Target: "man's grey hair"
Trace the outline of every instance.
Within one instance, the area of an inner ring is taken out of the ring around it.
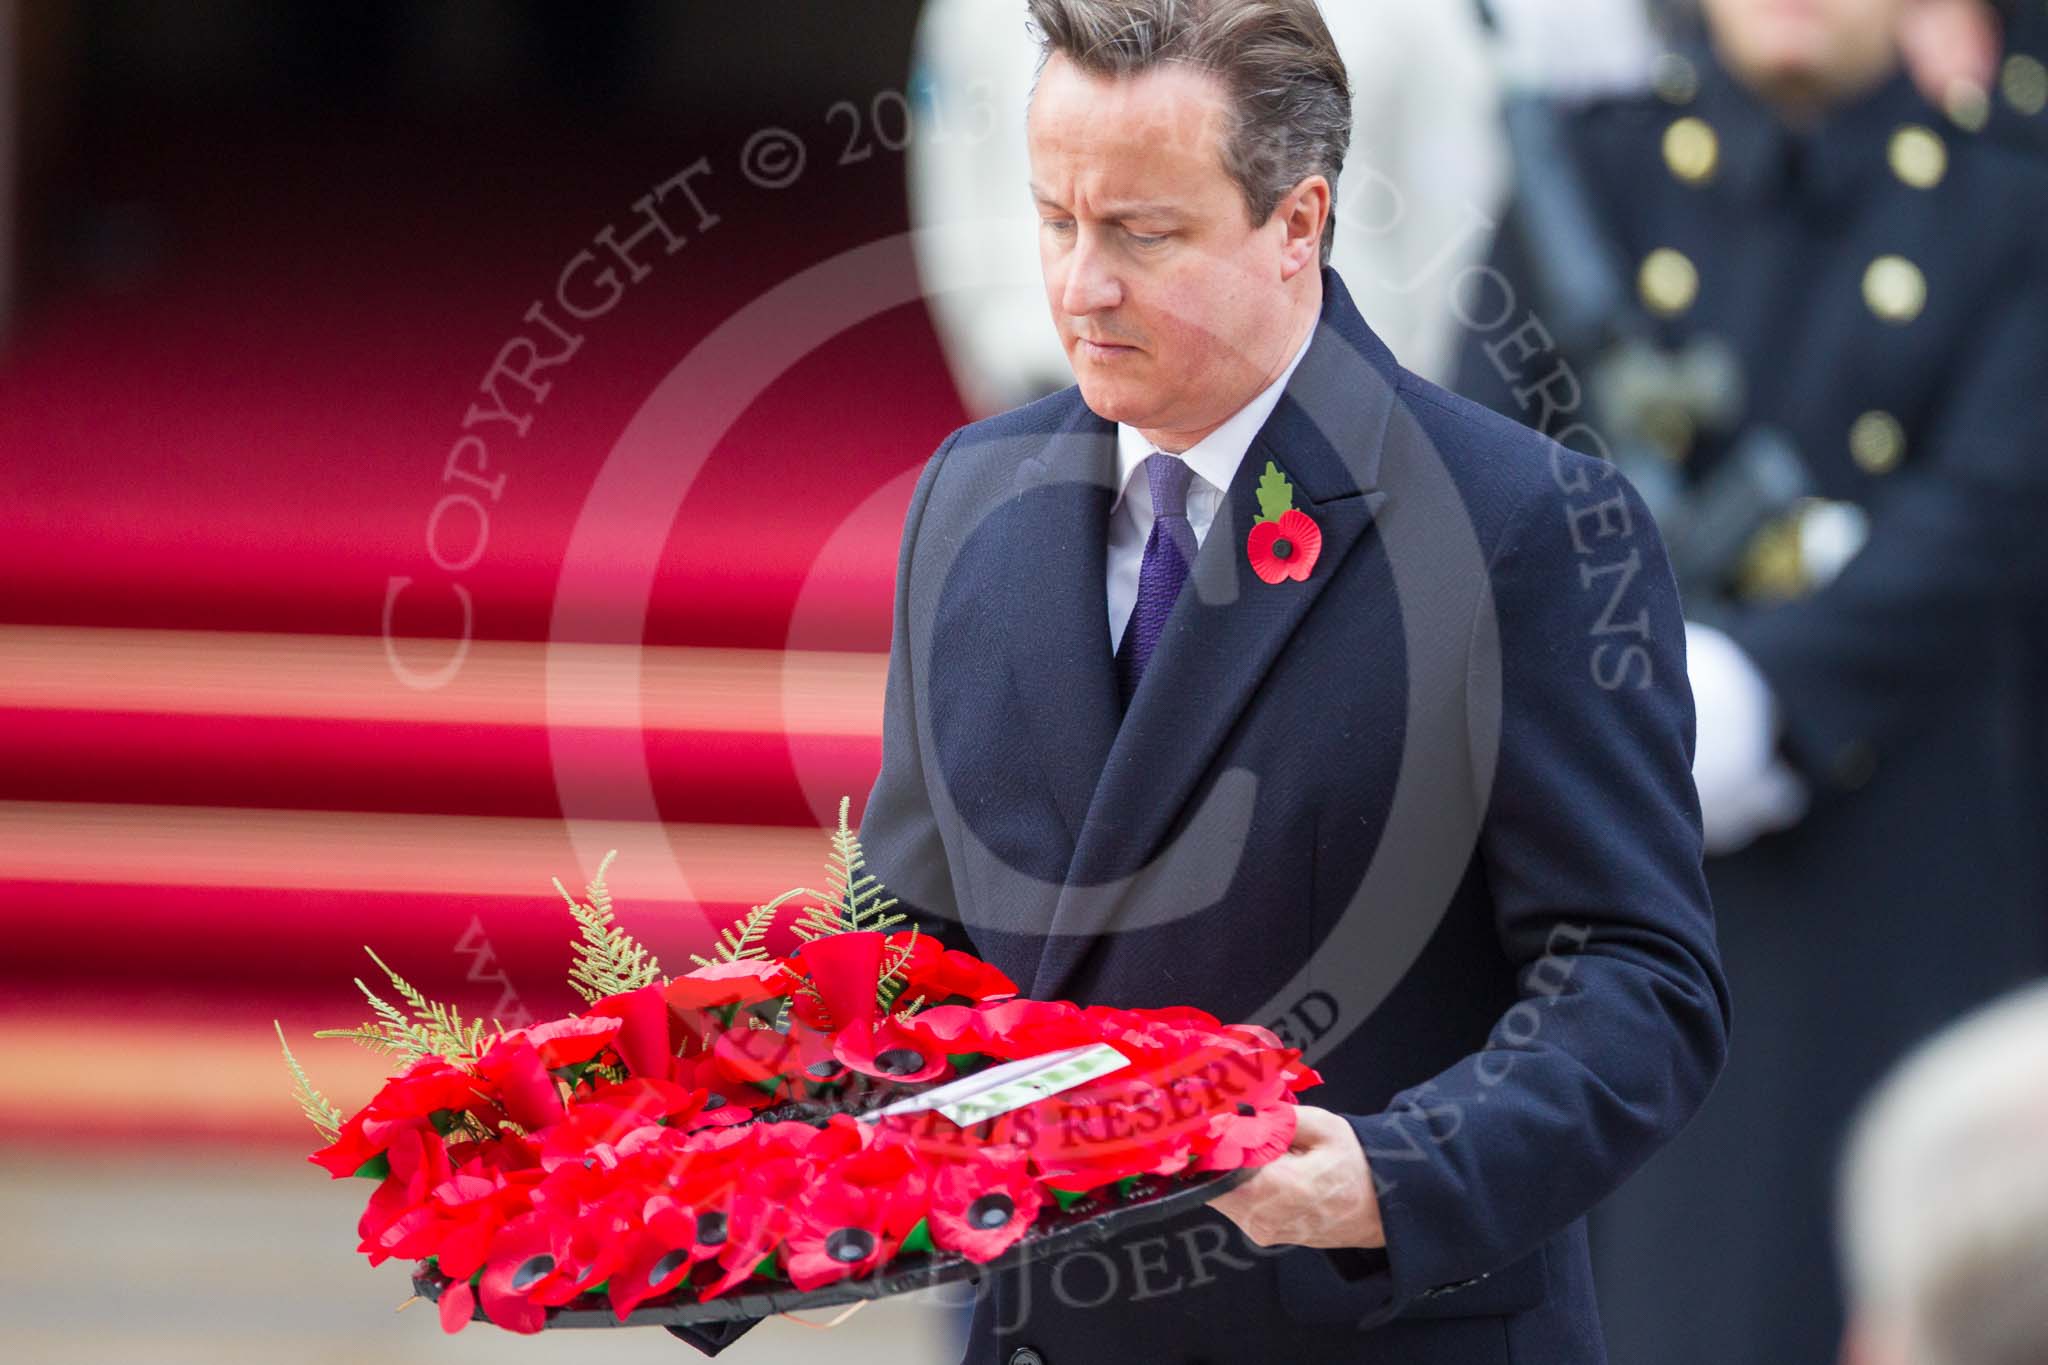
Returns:
[[[1863,1109],[1852,1129],[1840,1187],[1840,1224],[1851,1305],[1861,1328],[1912,1365],[2035,1365],[2048,1359],[2048,982],[1993,1002],[1923,1045],[1904,1061]]]
[[[1225,170],[1241,189],[1252,227],[1266,222],[1284,194],[1312,174],[1322,174],[1331,188],[1331,212],[1320,243],[1322,265],[1329,264],[1334,243],[1336,185],[1348,150],[1352,124],[1351,90],[1344,63],[1314,0],[1027,0],[1031,25],[1041,45],[1039,70],[1055,50],[1093,76],[1128,76],[1176,61],[1217,76],[1228,90],[1232,111],[1222,153]]]

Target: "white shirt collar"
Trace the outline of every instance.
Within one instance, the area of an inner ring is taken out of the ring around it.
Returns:
[[[1219,491],[1228,489],[1251,443],[1270,416],[1316,334],[1320,319],[1311,328],[1287,366],[1270,384],[1210,434],[1180,455],[1194,474]],[[1112,516],[1121,506],[1143,461],[1157,449],[1137,428],[1119,422],[1117,432],[1118,481]]]

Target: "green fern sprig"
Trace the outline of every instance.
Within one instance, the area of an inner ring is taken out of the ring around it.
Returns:
[[[329,1029],[316,1031],[313,1036],[318,1039],[343,1039],[355,1042],[377,1055],[405,1058],[409,1061],[428,1055],[415,1040],[403,1033],[394,1033],[386,1022],[372,1021],[352,1029]]]
[[[426,1027],[413,1021],[395,1006],[380,997],[360,978],[355,978],[355,984],[378,1017],[355,1030],[325,1030],[315,1033],[316,1038],[339,1037],[348,1038],[384,1055],[404,1056],[414,1060],[439,1052],[435,1038]]]
[[[753,907],[748,914],[725,928],[719,934],[714,958],[707,958],[693,953],[690,958],[700,967],[749,960],[766,960],[770,957],[764,942],[767,931],[772,927],[779,908],[795,896],[806,894],[817,895],[804,888],[795,888],[781,894],[766,904]]]
[[[465,1022],[457,1010],[429,1000],[366,946],[365,951],[390,980],[394,988],[412,1009],[414,1018],[431,1042],[435,1053],[450,1059],[473,1055],[480,1049],[485,1028],[481,1020]]]
[[[662,978],[661,968],[647,949],[615,924],[611,899],[603,878],[618,850],[607,852],[593,880],[587,885],[588,904],[577,902],[556,878],[553,885],[564,898],[579,925],[580,939],[574,944],[575,960],[569,974],[569,983],[588,1003],[638,989]]]
[[[829,904],[807,906],[804,917],[791,926],[796,934],[807,941],[837,933],[886,930],[907,920],[904,914],[889,915],[885,912],[898,903],[894,897],[885,897],[883,887],[875,876],[865,873],[865,858],[859,839],[850,828],[847,820],[850,798],[842,797],[838,814],[838,827],[832,837],[832,854],[827,873],[829,892],[818,898]]]
[[[274,1026],[294,1083],[294,1096],[307,1119],[313,1123],[325,1143],[331,1144],[338,1140],[340,1128],[344,1120],[341,1111],[313,1086],[307,1074],[291,1050],[278,1021],[274,1020]]]
[[[908,985],[907,975],[902,970],[903,966],[914,954],[919,930],[913,925],[907,942],[893,951],[893,955],[878,978],[877,989],[877,1004],[884,1015],[890,1012],[894,1001]]]

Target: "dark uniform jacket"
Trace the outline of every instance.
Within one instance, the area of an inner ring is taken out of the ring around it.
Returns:
[[[926,921],[1004,969],[1033,996],[1136,1006],[1190,1005],[1269,1026],[1308,1052],[1326,1080],[1304,1098],[1350,1119],[1382,1184],[1385,1252],[1256,1249],[1211,1209],[1140,1230],[1093,1252],[1000,1275],[977,1303],[967,1359],[991,1362],[1355,1362],[1359,1365],[1578,1365],[1602,1359],[1583,1214],[1687,1122],[1719,1072],[1730,1032],[1689,773],[1693,725],[1674,579],[1639,497],[1610,469],[1412,376],[1374,336],[1328,269],[1319,332],[1239,468],[1127,713],[1119,710],[1103,592],[1116,431],[1071,389],[953,433],[923,470],[903,537],[881,770],[861,827],[871,869]],[[1284,472],[1324,540],[1308,579],[1268,585],[1250,572],[1245,547],[1267,461]]]
[[[1828,1204],[1836,1145],[1849,1107],[1905,1045],[1995,991],[2048,968],[2039,874],[2044,833],[2033,805],[2026,726],[2042,701],[2029,693],[2021,627],[2044,582],[2048,503],[2048,177],[2035,159],[1952,125],[1898,76],[1804,133],[1794,133],[1701,52],[1662,91],[1573,110],[1563,139],[1655,342],[1671,350],[1718,337],[1736,357],[1739,400],[1724,422],[1663,421],[1659,447],[1695,496],[1744,434],[1768,427],[1786,436],[1810,482],[1805,499],[1754,531],[1717,581],[1689,586],[1688,615],[1713,613],[1767,679],[1783,713],[1782,753],[1815,793],[1806,818],[1734,855],[1707,860],[1722,943],[1747,1041],[1701,1118],[1593,1221],[1596,1260],[1615,1357],[1642,1362],[1830,1359],[1838,1331]],[[1544,293],[1519,199],[1474,293],[1458,388],[1504,413],[1558,430],[1580,421],[1594,427],[1599,358],[1528,345]]]

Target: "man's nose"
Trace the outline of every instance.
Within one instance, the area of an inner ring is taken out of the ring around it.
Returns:
[[[1117,306],[1121,301],[1121,287],[1107,252],[1090,233],[1077,231],[1075,244],[1068,256],[1060,305],[1069,317],[1081,317]]]

